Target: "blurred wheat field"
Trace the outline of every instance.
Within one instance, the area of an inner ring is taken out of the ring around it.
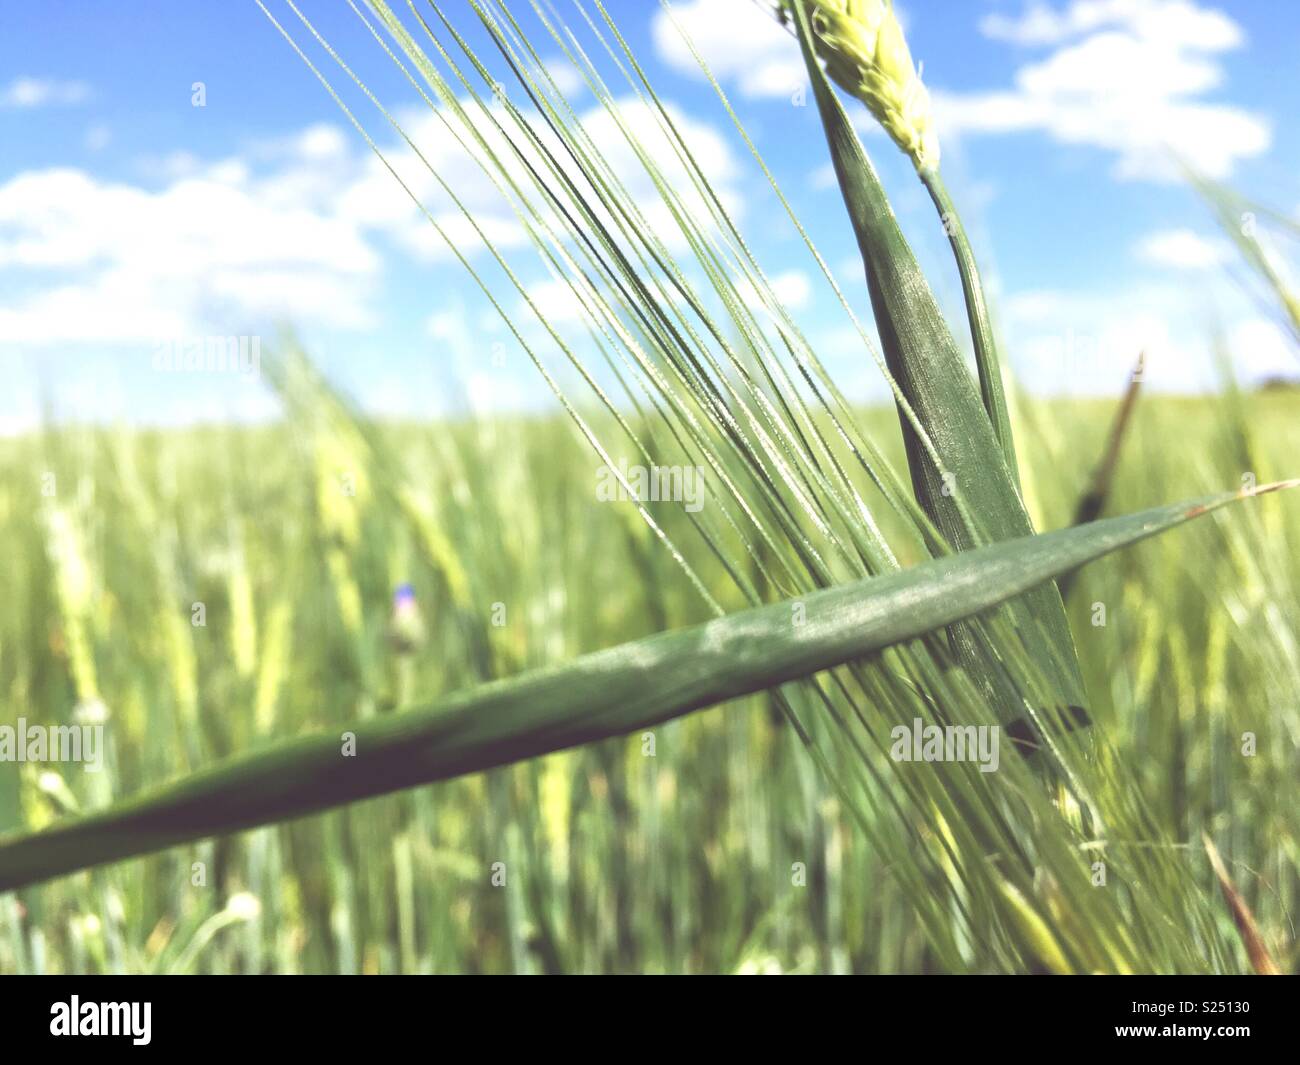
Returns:
[[[104,769],[24,764],[0,773],[0,831],[38,827],[267,741],[348,723],[407,704],[709,616],[703,601],[631,506],[596,499],[597,460],[561,416],[472,417],[425,424],[368,423],[312,394],[308,380],[288,388],[282,424],[155,430],[61,426],[0,442],[0,524],[10,557],[0,576],[0,676],[7,705],[34,724],[104,721]],[[640,734],[254,831],[94,870],[0,897],[0,972],[918,972],[938,969],[904,886],[871,848],[767,697],[745,699]],[[1284,497],[1272,508],[1248,508],[1094,564],[1078,578],[1067,603],[1097,722],[1125,761],[1119,774],[1152,810],[1164,838],[1111,842],[1180,850],[1178,869],[1213,905],[1229,938],[1233,924],[1199,840],[1210,833],[1283,969],[1294,971],[1300,862],[1300,501]],[[1144,397],[1137,410],[1109,508],[1115,513],[1294,473],[1300,446],[1300,393],[1226,393],[1218,398]],[[1041,529],[1067,524],[1107,435],[1113,401],[1022,401],[1021,452],[1027,498]],[[728,610],[743,605],[717,560],[698,543],[689,561]],[[395,633],[394,588],[412,585],[420,624],[414,650]],[[883,408],[862,413],[863,428],[895,458],[902,452],[894,413]],[[650,504],[674,542],[693,547],[680,505]],[[902,834],[882,804],[877,830]],[[1245,970],[1245,954],[1205,966]]]

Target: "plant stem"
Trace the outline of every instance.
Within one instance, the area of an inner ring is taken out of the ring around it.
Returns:
[[[973,251],[958,213],[939,171],[934,168],[917,171],[937,209],[953,250],[959,271],[977,365],[982,400],[1017,489],[1020,485],[1018,466],[1006,400],[997,345]]]

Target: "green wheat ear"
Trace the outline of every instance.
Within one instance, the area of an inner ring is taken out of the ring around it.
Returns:
[[[894,141],[911,158],[918,171],[937,170],[940,157],[938,138],[934,130],[929,95],[913,62],[900,25],[889,0],[805,0],[815,37],[816,52],[826,65],[826,74],[848,93],[861,100]],[[791,0],[782,0],[782,17],[793,18]]]

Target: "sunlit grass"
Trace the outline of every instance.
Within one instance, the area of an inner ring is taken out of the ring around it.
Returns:
[[[257,920],[221,927],[192,961],[195,971],[735,969],[748,963],[790,970],[946,968],[928,948],[906,892],[819,775],[791,730],[758,699],[655,728],[655,757],[644,756],[640,734],[296,823],[73,876],[6,898],[0,969],[165,971],[175,965],[200,927],[243,890],[262,901]],[[593,463],[559,420],[507,419],[488,426],[393,426],[378,431],[401,448],[420,496],[459,545],[469,605],[508,601],[507,626],[470,629],[407,518],[393,502],[373,503],[347,561],[357,575],[364,623],[355,637],[341,618],[311,498],[316,470],[304,427],[135,433],[61,429],[44,439],[0,443],[4,538],[23,553],[4,573],[0,677],[29,718],[63,722],[77,703],[73,665],[30,470],[50,468],[64,485],[95,484],[95,504],[82,518],[94,588],[90,636],[112,744],[104,773],[59,767],[83,809],[183,772],[193,748],[215,754],[354,720],[363,705],[384,703],[392,585],[414,582],[429,632],[428,651],[415,659],[414,696],[425,699],[475,683],[487,661],[506,674],[708,616],[645,527],[623,522],[620,506],[592,505]],[[1210,831],[1284,967],[1297,897],[1295,782],[1297,503],[1278,496],[1089,567],[1071,595],[1070,609],[1097,723],[1124,762],[1125,784],[1153,810],[1153,836],[1114,844],[1166,856],[1160,868],[1200,895],[1227,953],[1206,959],[1213,967],[1244,968],[1198,836]],[[1166,444],[1173,437],[1224,441],[1236,431],[1211,401],[1146,397],[1113,492],[1118,511],[1231,483],[1237,467],[1221,445],[1197,468]],[[1060,434],[1033,440],[1046,527],[1065,525],[1104,438],[1114,404],[1059,402],[1031,410]],[[208,626],[192,630],[201,693],[198,720],[178,728],[176,678],[157,619],[172,610],[187,624],[194,599],[207,603]],[[1296,398],[1274,394],[1242,397],[1258,440],[1262,480],[1284,470],[1299,443]],[[146,579],[158,565],[112,455],[134,452],[141,490],[158,500],[156,520],[177,529],[177,586]],[[29,772],[5,775],[7,824],[44,825],[65,813]],[[246,576],[260,632],[287,616],[286,636],[259,644],[253,679],[237,648],[234,566]],[[700,559],[700,572],[722,601],[738,606],[721,565]],[[862,420],[889,441],[891,415],[879,409]],[[1241,732],[1258,734],[1258,755],[1240,756]],[[206,862],[206,887],[193,886],[193,862]],[[506,862],[506,886],[490,883],[495,861]],[[213,480],[213,455],[229,455],[230,466]],[[1106,626],[1093,626],[1094,603],[1107,605]],[[467,490],[474,469],[497,471]],[[685,520],[663,507],[669,529]],[[806,887],[791,883],[801,861]]]

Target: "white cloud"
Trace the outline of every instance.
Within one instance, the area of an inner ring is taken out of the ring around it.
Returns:
[[[1223,241],[1205,237],[1189,229],[1181,228],[1156,232],[1148,235],[1137,244],[1135,252],[1139,259],[1153,265],[1193,271],[1209,270],[1231,260],[1231,250]]]
[[[618,104],[622,126],[604,109],[593,109],[580,117],[584,128],[658,237],[674,251],[684,251],[689,245],[629,139],[633,137],[640,151],[659,170],[661,179],[671,188],[688,214],[701,223],[709,217],[709,206],[688,175],[673,139],[662,129],[656,110],[636,99],[622,99]],[[744,200],[736,184],[741,170],[728,142],[715,128],[666,103],[665,108],[694,160],[719,200],[735,220],[744,215]]]
[[[1071,0],[1061,8],[1036,0],[1019,15],[989,14],[979,24],[986,37],[1051,51],[1018,69],[1011,87],[962,93],[942,91],[944,70],[927,67],[940,135],[1043,132],[1061,143],[1097,146],[1117,155],[1116,174],[1125,179],[1170,180],[1179,176],[1171,152],[1212,177],[1226,178],[1240,160],[1262,154],[1271,144],[1271,127],[1264,117],[1208,96],[1224,84],[1221,54],[1244,45],[1243,31],[1228,15],[1190,0]],[[689,0],[653,16],[652,33],[659,57],[678,70],[700,77],[699,67],[678,25],[719,79],[750,97],[787,97],[807,81],[793,36],[754,0]],[[859,129],[874,133],[878,127],[863,114]]]
[[[694,0],[673,5],[671,16],[661,9],[653,16],[652,35],[659,58],[684,73],[704,77],[690,48],[692,44],[717,78],[736,83],[742,95],[753,97],[788,97],[808,81],[797,45],[790,32],[753,0]]]
[[[567,283],[553,279],[546,279],[525,287],[529,298],[552,325],[559,326],[588,321],[580,298]],[[767,286],[776,301],[790,311],[806,308],[812,297],[813,287],[807,274],[799,270],[786,270],[767,277]],[[743,277],[736,277],[734,281],[739,298],[753,311],[763,310],[766,304],[756,287]],[[448,327],[440,314],[429,321],[430,331],[445,333]],[[519,299],[517,309],[520,316],[531,321],[532,315],[525,300]],[[707,296],[713,290],[705,283],[696,290],[698,294]],[[599,317],[601,300],[597,298],[592,302]],[[674,295],[674,302],[681,305]]]
[[[0,309],[0,342],[47,345],[71,341],[139,342],[202,332],[241,333],[250,325],[281,317],[345,327],[365,325],[368,284],[380,261],[355,225],[318,210],[274,202],[244,167],[222,163],[153,191],[126,184],[103,181],[75,168],[56,168],[22,172],[0,187],[0,267],[21,269],[25,290],[11,289]]]
[[[425,108],[400,117],[403,125],[420,154],[406,144],[384,151],[389,164],[446,234],[444,241],[395,182],[386,165],[372,157],[343,189],[329,194],[343,216],[361,225],[380,229],[411,253],[430,262],[452,258],[449,240],[457,249],[474,253],[482,249],[482,239],[442,185],[444,181],[486,235],[502,251],[527,245],[527,234],[511,205],[480,168],[481,147],[466,148],[467,134],[458,127],[459,139],[438,115]],[[690,180],[671,139],[661,127],[657,110],[633,97],[617,101],[618,120],[602,107],[594,107],[579,116],[582,126],[655,233],[675,252],[689,246],[629,138],[633,139],[694,217],[706,217],[707,205]],[[743,213],[743,200],[734,186],[739,170],[729,144],[714,128],[665,103],[665,108],[720,200],[735,217]],[[514,155],[499,131],[473,107],[469,107],[479,133],[521,188],[532,189],[528,169]],[[589,187],[580,170],[547,127],[538,125],[538,137],[581,190]],[[536,152],[528,160],[539,173],[548,173],[548,165]],[[504,107],[493,107],[493,117],[505,125],[508,121]],[[545,215],[557,232],[565,231],[558,215]],[[600,199],[591,193],[586,198],[594,206]]]
[[[91,94],[88,84],[77,81],[64,81],[23,76],[15,79],[0,89],[0,109],[29,109],[50,106],[62,106],[78,104],[88,100]]]
[[[1023,45],[1054,45],[1077,35],[1116,25],[1132,26],[1145,38],[1162,38],[1181,45],[1208,50],[1222,50],[1235,47],[1243,41],[1240,29],[1229,17],[1216,10],[1202,8],[1187,0],[1077,0],[1060,12],[1043,2],[1033,2],[1019,18],[993,13],[981,19],[980,29],[986,36]]]
[[[799,270],[787,270],[768,277],[768,287],[777,301],[789,311],[799,310],[807,306],[812,296],[812,284],[807,274]],[[764,307],[764,302],[756,289],[746,281],[739,286],[742,296],[751,307],[758,308]]]
[[[316,161],[333,160],[346,156],[350,149],[350,139],[341,127],[327,123],[318,123],[309,127],[296,136],[289,139],[288,146],[291,152],[305,161]]]
[[[72,341],[141,342],[182,334],[242,334],[283,319],[339,328],[362,328],[374,320],[370,305],[383,259],[373,239],[381,234],[414,257],[433,262],[449,261],[454,253],[395,182],[387,167],[336,125],[319,124],[278,140],[254,144],[241,156],[213,161],[180,152],[156,161],[149,173],[157,188],[100,179],[80,169],[60,167],[22,172],[0,185],[0,268],[16,271],[21,282],[0,294],[0,343],[50,345]],[[476,227],[502,251],[527,247],[527,233],[509,203],[480,170],[477,157],[427,108],[403,117],[403,125],[428,162],[460,199],[472,222],[408,145],[383,145],[388,160],[462,255],[481,255],[484,246]],[[676,252],[689,246],[629,137],[693,216],[706,219],[709,205],[693,185],[656,110],[633,98],[620,101],[620,121],[598,106],[581,116],[584,127],[644,218],[633,230],[652,229]],[[728,142],[715,129],[665,105],[692,155],[733,217],[743,213],[744,203],[735,185],[739,170]],[[529,187],[527,173],[485,118],[478,128],[521,186]],[[581,187],[580,171],[556,143],[549,146]],[[557,232],[567,232],[554,214],[545,216]],[[547,169],[538,156],[531,161],[541,173]]]
[[[1037,2],[1018,18],[990,14],[980,23],[985,35],[1030,46],[1051,46],[1051,53],[1016,70],[1013,88],[971,93],[933,92],[940,134],[1040,131],[1063,143],[1095,146],[1117,154],[1116,175],[1126,179],[1171,180],[1179,176],[1175,155],[1214,178],[1226,178],[1240,160],[1262,154],[1271,144],[1271,126],[1262,116],[1206,96],[1225,82],[1220,55],[1245,43],[1241,29],[1227,15],[1188,0],[1075,0],[1060,9]]]
[[[998,302],[999,317],[1008,338],[1007,351],[1017,377],[1030,389],[1038,393],[1111,394],[1123,387],[1140,351],[1146,352],[1145,382],[1152,390],[1186,392],[1217,389],[1221,383],[1215,355],[1216,337],[1224,337],[1238,377],[1251,384],[1270,374],[1295,373],[1298,354],[1293,341],[1278,324],[1262,316],[1247,294],[1235,285],[1213,282],[1209,274],[1204,282],[1191,286],[1186,279],[1152,280],[1089,292],[1043,289],[1018,291]]]
[[[528,297],[552,325],[587,321],[587,315],[579,295],[566,282],[553,279],[548,279],[525,287]],[[532,316],[527,303],[521,298],[519,302],[519,312],[521,316]],[[588,298],[599,317],[601,300]]]
[[[565,57],[557,55],[545,61],[546,72],[560,93],[567,99],[571,100],[586,90],[586,83],[581,73]]]
[[[181,336],[193,332],[191,313],[175,295],[162,293],[146,276],[119,269],[104,272],[87,283],[69,283],[47,288],[0,308],[0,344],[56,345],[69,342],[152,342],[165,337]]]
[[[1237,322],[1228,332],[1227,347],[1242,375],[1252,380],[1277,375],[1293,376],[1300,367],[1300,354],[1294,338],[1290,336],[1275,322],[1266,318],[1256,317]]]
[[[1008,349],[1017,375],[1026,386],[1039,393],[1106,394],[1123,387],[1141,351],[1146,353],[1145,379],[1152,388],[1189,392],[1212,384],[1212,364],[1204,338],[1209,336],[1208,321],[1188,322],[1183,296],[1175,287],[1148,285],[1111,293],[1083,293],[1037,290],[1016,293],[1001,301],[1000,308],[1009,340]]]
[[[795,311],[805,308],[811,300],[813,293],[812,283],[808,275],[800,270],[792,269],[768,275],[766,287],[773,299],[787,311]],[[767,309],[767,299],[747,277],[737,276],[732,279],[736,292],[742,302],[762,319],[769,319],[773,316]]]
[[[771,278],[770,283],[776,298],[788,309],[792,310],[804,308],[810,301],[812,294],[811,282],[806,274],[800,271],[786,271]]]

